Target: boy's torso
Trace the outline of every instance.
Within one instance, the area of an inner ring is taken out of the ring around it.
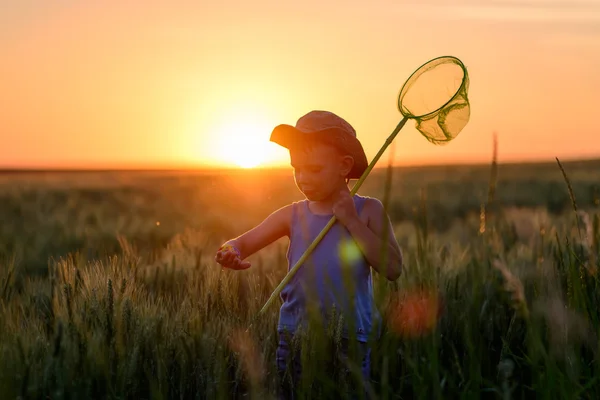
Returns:
[[[323,238],[281,293],[283,304],[280,311],[279,330],[295,330],[304,319],[309,308],[318,310],[320,315],[326,317],[335,309],[343,313],[346,320],[350,318],[355,326],[354,330],[359,340],[366,340],[375,319],[379,316],[373,304],[371,270],[368,263],[350,234],[340,223],[336,223]],[[293,204],[292,218],[290,229],[290,242],[287,254],[288,270],[298,261],[310,244],[327,224],[332,216],[314,214],[310,209],[308,201],[304,200]],[[359,216],[366,222],[366,216],[363,212],[367,197],[355,195],[354,200]]]

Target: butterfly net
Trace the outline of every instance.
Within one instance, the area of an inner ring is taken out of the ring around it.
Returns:
[[[401,113],[406,117],[416,121],[416,128],[426,139],[435,144],[445,144],[456,137],[469,121],[470,113],[470,107],[468,99],[468,92],[469,80],[467,70],[459,59],[448,56],[434,59],[423,65],[413,73],[403,86],[398,99],[398,106]]]

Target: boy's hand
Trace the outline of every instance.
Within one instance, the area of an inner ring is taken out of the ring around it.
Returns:
[[[351,224],[359,220],[359,216],[357,212],[355,204],[353,199],[349,192],[345,190],[342,190],[339,195],[338,199],[333,206],[333,212],[336,217],[343,225],[347,227]]]
[[[247,269],[251,266],[250,262],[241,260],[239,251],[234,247],[230,245],[223,245],[217,252],[215,257],[215,261],[221,265],[226,268],[237,270],[242,270]]]

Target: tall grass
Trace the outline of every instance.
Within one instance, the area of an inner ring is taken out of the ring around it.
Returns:
[[[412,211],[411,240],[403,244],[405,272],[395,283],[374,275],[377,304],[384,318],[381,337],[372,339],[371,380],[359,382],[356,359],[344,360],[335,356],[341,333],[335,325],[298,338],[306,373],[299,391],[312,399],[364,394],[377,399],[408,398],[599,398],[598,339],[600,297],[598,283],[600,227],[598,210],[590,207],[573,212],[534,224],[535,230],[524,230],[497,206],[484,209],[497,211],[492,218],[486,218],[483,232],[477,213],[460,224],[461,237],[436,232],[427,190],[423,190],[421,200]],[[246,328],[285,274],[285,243],[279,242],[252,258],[254,268],[244,271],[222,270],[212,260],[216,246],[203,230],[190,230],[150,249],[122,236],[116,236],[117,255],[91,257],[81,251],[49,259],[46,276],[22,274],[22,258],[4,258],[0,263],[0,398],[138,398],[274,398],[276,389],[275,353],[278,306],[274,306],[246,332]],[[383,204],[389,207],[393,178],[389,169]],[[488,199],[488,205],[501,194],[496,185]],[[495,185],[497,175],[494,170],[489,185]]]

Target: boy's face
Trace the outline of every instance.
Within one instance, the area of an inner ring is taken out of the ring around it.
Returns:
[[[316,143],[306,147],[290,150],[290,155],[291,165],[294,169],[294,176],[296,184],[301,192],[310,200],[315,201],[324,200],[333,193],[339,190],[339,185],[344,183],[345,178],[353,166],[353,161],[352,157],[343,155],[335,147],[322,143]]]

